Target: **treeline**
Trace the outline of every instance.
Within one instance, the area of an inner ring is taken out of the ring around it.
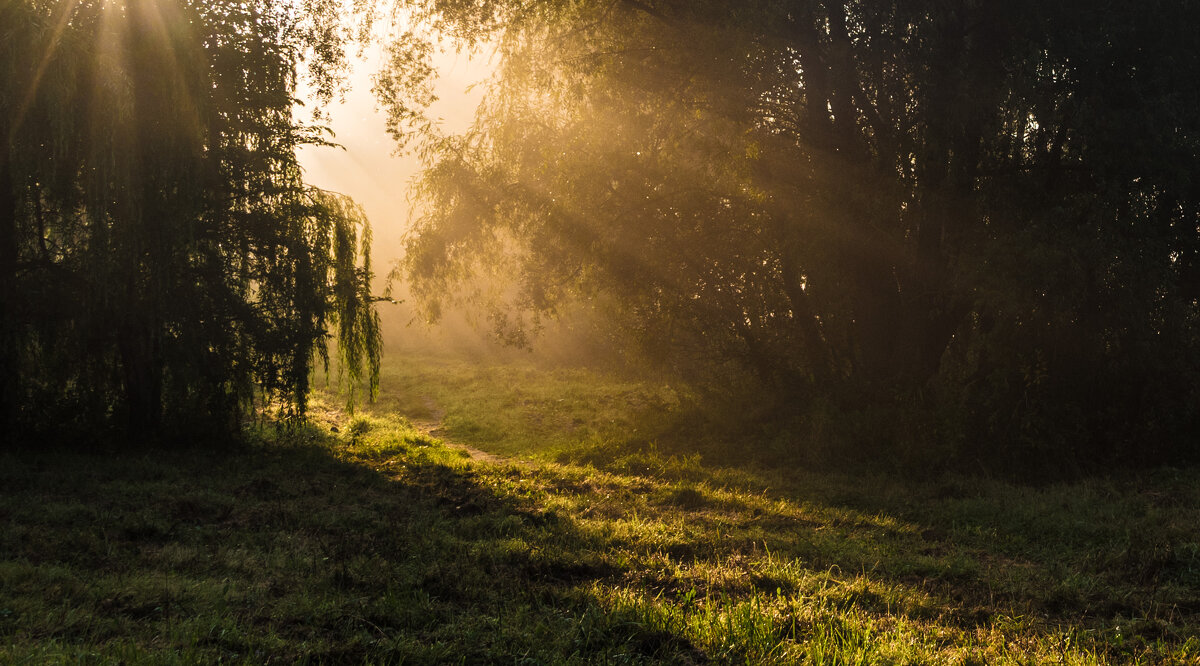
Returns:
[[[0,331],[0,439],[15,445],[67,438],[85,445],[106,441],[138,445],[224,439],[240,430],[248,406],[267,403],[290,415],[303,415],[311,370],[328,355],[327,329],[335,332],[342,367],[356,378],[378,372],[379,330],[370,295],[369,230],[361,210],[346,198],[304,185],[294,152],[302,144],[322,141],[322,133],[293,116],[300,67],[306,58],[314,87],[328,100],[343,56],[337,6],[267,0],[3,0],[0,4]]]
[[[460,136],[426,135],[427,170],[419,189],[428,210],[411,236],[403,270],[433,316],[456,284],[501,279],[506,288],[476,289],[505,338],[523,340],[537,319],[580,304],[601,314],[648,358],[727,397],[760,406],[752,414],[789,433],[798,453],[972,468],[1055,469],[1195,460],[1199,421],[1200,186],[1197,153],[1200,122],[1200,5],[1179,2],[793,1],[638,0],[532,3],[433,3],[441,28],[498,49],[498,71],[474,130]],[[422,88],[408,64],[426,57],[410,35],[394,49],[393,77],[385,80],[396,126],[418,125]]]
[[[1195,459],[1200,412],[1200,192],[1196,133],[1200,126],[1200,7],[1178,2],[798,1],[635,0],[428,2],[357,3],[367,26],[380,7],[418,23],[394,42],[376,87],[398,140],[418,146],[429,166],[417,190],[427,212],[416,224],[400,272],[430,317],[462,286],[487,308],[503,339],[524,344],[544,318],[581,311],[616,343],[742,410],[810,458],[891,459],[908,464],[1021,469],[1159,463]],[[326,101],[334,93],[352,23],[335,3],[261,0],[2,0],[0,9],[0,425],[10,442],[99,433],[138,442],[229,435],[256,399],[302,415],[312,368],[325,359],[333,330],[341,363],[356,378],[378,372],[379,325],[370,301],[369,228],[352,201],[304,185],[294,151],[323,133],[293,116],[299,78],[306,76]],[[496,50],[497,73],[473,130],[448,137],[423,112],[432,102],[434,35]]]

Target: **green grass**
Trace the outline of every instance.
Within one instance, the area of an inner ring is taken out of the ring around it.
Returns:
[[[881,664],[1200,663],[1200,479],[1195,470],[1173,470],[1033,488],[967,477],[920,483],[889,477],[707,466],[699,456],[665,455],[628,429],[672,405],[654,390],[574,372],[539,373],[531,368],[472,369],[438,362],[385,378],[384,400],[375,411],[349,418],[318,401],[310,427],[226,451],[183,451],[165,454],[14,453],[0,456],[0,663],[758,663]],[[447,434],[476,433],[472,446],[533,457],[525,462],[479,463],[410,426],[435,414],[478,425],[490,417],[500,434],[494,447],[482,427],[447,427]]]
[[[369,414],[401,413],[418,422],[438,422],[445,437],[500,455],[548,459],[578,454],[580,450],[633,440],[646,443],[662,437],[675,425],[682,398],[668,386],[654,386],[576,368],[545,369],[533,363],[479,364],[447,356],[388,358],[382,375],[380,397],[375,405],[363,406]]]

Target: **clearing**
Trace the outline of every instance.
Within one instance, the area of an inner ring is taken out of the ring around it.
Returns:
[[[404,368],[388,366],[381,403],[367,413],[347,419],[328,397],[316,406],[312,426],[285,434],[268,428],[252,444],[232,450],[131,454],[40,452],[0,455],[0,662],[305,663],[952,663],[1200,663],[1200,484],[1196,470],[1171,470],[1033,488],[970,477],[919,483],[890,477],[714,467],[695,456],[666,456],[654,447],[655,413],[666,423],[678,400],[669,391],[587,373],[407,360]],[[481,461],[445,445],[434,433],[497,457]]]

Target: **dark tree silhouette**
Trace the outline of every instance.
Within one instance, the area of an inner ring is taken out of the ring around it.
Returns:
[[[138,444],[180,437],[225,437],[239,429],[242,412],[259,394],[293,415],[303,415],[313,363],[327,357],[327,328],[335,328],[341,361],[355,379],[366,369],[374,384],[379,362],[379,323],[370,301],[369,231],[362,211],[344,197],[305,186],[295,157],[298,146],[322,140],[320,130],[293,117],[299,66],[308,57],[318,91],[328,99],[343,56],[336,7],[317,3],[163,0],[8,0],[0,4],[0,236],[0,403],[6,440],[15,443],[39,436],[108,433]]]
[[[1198,121],[1196,6],[1187,3],[1041,2],[708,2],[650,0],[569,3],[429,3],[432,17],[466,39],[485,36],[500,47],[499,72],[474,130],[456,138],[429,134],[421,193],[427,205],[402,269],[434,312],[451,286],[484,271],[516,276],[492,308],[548,314],[573,299],[608,308],[614,322],[684,375],[777,397],[775,407],[812,426],[840,419],[846,442],[922,460],[1077,462],[1155,462],[1195,453],[1197,355]],[[413,122],[420,97],[396,94],[412,83],[396,76],[387,90],[398,123]],[[520,315],[498,315],[496,321],[520,325]]]

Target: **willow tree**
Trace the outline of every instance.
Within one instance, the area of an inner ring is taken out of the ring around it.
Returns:
[[[334,4],[317,2],[148,0],[5,0],[0,6],[0,373],[4,382],[0,395],[5,433],[29,436],[103,432],[128,435],[134,443],[177,435],[219,438],[239,429],[242,410],[259,394],[302,416],[314,363],[327,358],[327,329],[336,329],[340,359],[355,378],[365,369],[374,385],[379,363],[379,325],[370,296],[369,230],[361,209],[343,197],[306,186],[295,157],[298,146],[322,140],[322,132],[293,117],[300,68],[307,61],[319,94],[331,94],[345,39]]]
[[[845,414],[851,441],[967,461],[979,457],[1149,461],[1196,451],[1188,435],[1197,423],[1197,260],[1200,190],[1197,186],[1198,90],[1197,7],[1184,3],[901,2],[586,0],[573,3],[426,3],[432,24],[498,45],[498,73],[473,130],[461,136],[431,136],[425,145],[429,166],[419,190],[428,206],[410,240],[404,271],[433,308],[451,286],[500,264],[516,284],[495,307],[550,314],[570,299],[607,304],[614,322],[683,375],[776,397],[776,405],[819,428],[825,414]],[[399,77],[389,92],[397,122],[411,121],[420,96],[403,98]]]

